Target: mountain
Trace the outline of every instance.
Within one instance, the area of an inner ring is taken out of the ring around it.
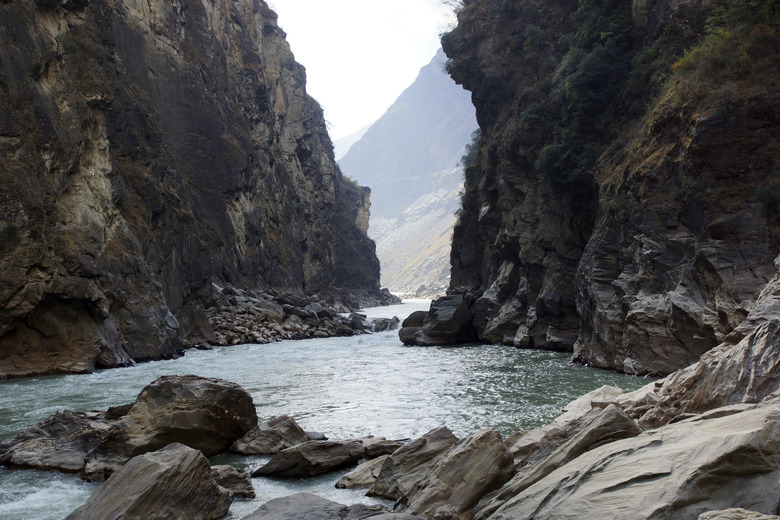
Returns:
[[[454,231],[450,294],[434,304],[424,324],[401,332],[407,343],[434,344],[479,340],[522,347],[570,351],[575,362],[636,374],[666,374],[686,366],[717,345],[739,341],[746,333],[739,327],[776,271],[775,259],[780,248],[778,141],[780,71],[777,2],[711,2],[583,0],[579,2],[522,0],[500,3],[478,0],[465,3],[458,16],[458,26],[442,39],[452,77],[471,91],[481,129],[477,160],[467,169],[460,221]]]
[[[338,162],[344,174],[372,188],[369,234],[376,242],[382,268],[381,283],[394,292],[421,297],[441,294],[448,284],[450,243],[462,182],[462,168],[459,164],[472,133],[477,127],[469,94],[454,83],[444,70],[446,59],[441,49],[430,63],[422,68],[416,80],[399,97],[381,118],[368,129],[363,137]]]
[[[320,106],[307,95],[305,69],[295,61],[274,13],[262,0],[240,0],[227,4],[75,0],[24,0],[0,3],[0,158],[0,377],[59,372],[78,372],[179,355],[182,347],[214,336],[204,310],[213,304],[216,289],[229,286],[328,299],[347,298],[352,291],[376,296],[379,288],[379,266],[373,242],[366,235],[369,191],[343,179],[336,164]]]
[[[337,161],[341,159],[357,141],[359,141],[370,127],[370,124],[361,128],[355,132],[345,137],[333,140],[334,150],[334,154]]]

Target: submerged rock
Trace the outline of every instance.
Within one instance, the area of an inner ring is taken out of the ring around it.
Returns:
[[[134,457],[95,491],[86,503],[67,516],[67,520],[143,519],[148,520],[211,520],[226,515],[233,500],[231,492],[219,486],[212,478],[209,462],[200,451],[175,443],[157,451]]]

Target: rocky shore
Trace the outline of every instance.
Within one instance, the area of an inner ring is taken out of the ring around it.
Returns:
[[[90,480],[106,480],[86,503],[68,516],[69,520],[99,518],[162,518],[213,519],[224,515],[234,497],[252,495],[251,478],[304,478],[333,472],[334,486],[366,490],[368,495],[395,501],[392,511],[374,506],[344,505],[305,493],[269,501],[243,520],[301,518],[351,519],[372,517],[437,520],[570,519],[680,519],[719,520],[780,518],[780,497],[780,381],[777,377],[780,275],[775,275],[744,322],[752,327],[705,355],[700,362],[628,394],[615,387],[602,387],[568,404],[551,424],[504,438],[490,426],[459,438],[443,426],[415,439],[392,440],[372,436],[337,440],[306,432],[286,415],[258,423],[250,395],[231,382],[194,376],[166,376],[145,387],[134,403],[98,412],[59,412],[0,446],[0,465],[75,472]],[[209,468],[206,456],[225,450],[251,457],[271,453],[272,459],[247,473],[229,467]],[[196,508],[185,500],[194,493],[199,497]]]
[[[353,291],[342,294],[317,295],[307,298],[295,294],[272,291],[252,291],[228,286],[223,288],[215,285],[213,303],[204,311],[213,332],[206,340],[193,345],[200,348],[251,343],[261,344],[279,340],[351,336],[357,334],[397,329],[399,325],[398,318],[387,319],[383,318],[368,320],[365,315],[353,311],[357,308],[401,303],[399,299],[384,289],[377,294],[363,294]]]

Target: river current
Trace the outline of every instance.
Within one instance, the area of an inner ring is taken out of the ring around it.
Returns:
[[[566,403],[607,383],[630,391],[646,384],[649,380],[583,367],[569,366],[569,354],[481,345],[464,345],[448,347],[405,347],[395,331],[344,338],[318,339],[223,347],[207,351],[190,351],[182,358],[81,375],[52,376],[0,381],[0,440],[6,440],[61,409],[84,411],[99,410],[133,401],[143,387],[164,374],[189,374],[226,379],[238,383],[252,395],[261,422],[286,413],[307,430],[322,432],[333,439],[376,435],[394,439],[415,438],[438,426],[447,426],[459,437],[489,426],[497,427],[505,437],[516,431],[541,426],[557,416]],[[0,468],[0,517],[4,520],[60,520],[87,500],[97,485],[81,481],[77,476],[58,473]],[[339,490],[333,486],[344,471],[311,479],[293,480],[253,478],[257,499],[235,501],[226,519],[241,519],[269,500],[304,490],[343,503],[389,503],[365,497],[361,491]],[[412,311],[428,307],[428,302],[412,301],[396,306],[367,309],[368,317],[408,316]],[[269,457],[221,455],[212,458],[212,464],[229,463],[249,471],[268,461]]]

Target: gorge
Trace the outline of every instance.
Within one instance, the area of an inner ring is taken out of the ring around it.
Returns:
[[[273,12],[264,1],[11,0],[0,3],[0,176],[0,515],[14,520],[83,519],[107,506],[161,504],[132,518],[231,518],[249,520],[313,517],[341,520],[379,516],[401,520],[637,519],[770,520],[780,515],[780,167],[780,6],[777,0],[468,0],[455,2],[459,24],[441,38],[449,74],[470,92],[479,127],[465,159],[465,184],[452,242],[450,287],[437,301],[351,311],[393,299],[379,288],[379,264],[368,232],[370,192],[340,174],[320,106],[306,94],[304,69],[295,62]],[[262,429],[293,419],[309,430],[271,456],[247,449]],[[342,337],[366,328],[370,318],[404,316],[403,329]],[[245,499],[228,489],[226,473],[243,478]],[[319,451],[339,465],[318,466],[305,457]],[[297,456],[309,467],[297,474],[286,462]],[[195,498],[214,497],[214,508],[198,507]]]

